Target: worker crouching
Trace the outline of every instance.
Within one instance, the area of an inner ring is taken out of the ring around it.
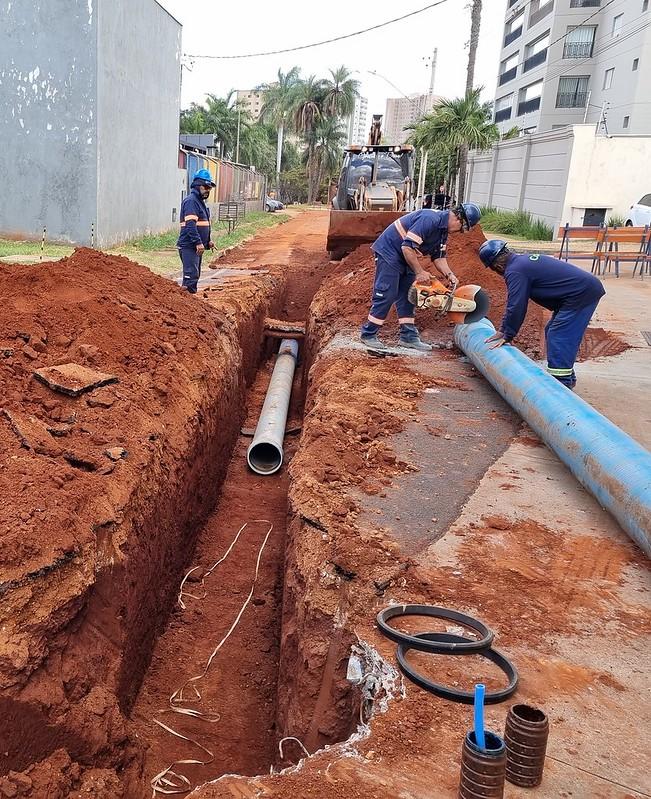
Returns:
[[[196,294],[201,271],[202,256],[205,249],[213,249],[214,245],[211,238],[210,210],[205,203],[215,185],[208,170],[202,168],[194,175],[191,185],[191,192],[182,200],[180,216],[180,235],[176,243],[183,268],[182,286],[190,293]]]
[[[361,328],[361,341],[369,348],[386,351],[387,347],[378,337],[378,333],[385,322],[392,306],[396,306],[400,330],[400,346],[423,351],[431,351],[432,347],[421,340],[415,324],[415,307],[408,299],[409,289],[414,282],[431,282],[431,274],[423,269],[418,258],[419,254],[430,256],[436,270],[453,290],[458,282],[446,260],[445,250],[448,234],[462,232],[478,223],[481,215],[479,208],[473,203],[466,203],[450,211],[436,211],[424,209],[404,215],[387,227],[372,246],[376,265],[371,308],[367,320]]]
[[[504,277],[507,288],[507,307],[499,329],[486,341],[492,343],[492,348],[508,344],[516,337],[525,318],[529,300],[551,311],[552,317],[545,328],[548,372],[563,384],[572,389],[576,384],[574,365],[584,333],[605,290],[600,280],[593,275],[569,263],[541,254],[519,254],[510,251],[504,241],[495,239],[486,242],[480,247],[479,255],[484,265]]]

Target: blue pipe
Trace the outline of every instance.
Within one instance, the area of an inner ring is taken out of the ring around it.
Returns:
[[[475,741],[479,749],[483,751],[486,749],[485,727],[484,720],[484,709],[485,685],[480,683],[475,685],[474,696],[474,725]]]
[[[472,324],[458,325],[455,330],[455,342],[496,390],[517,412],[571,471],[578,480],[617,521],[646,554],[651,558],[651,453],[513,346],[504,346],[491,350],[485,341],[495,330],[487,319]]]

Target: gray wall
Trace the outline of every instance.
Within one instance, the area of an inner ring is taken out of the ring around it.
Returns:
[[[0,199],[0,235],[39,239],[46,225],[48,238],[81,241],[89,239],[91,223],[96,219],[96,38],[96,17],[88,0],[43,0],[37,5],[31,0],[0,0],[0,159],[0,173],[3,183]]]
[[[181,25],[153,0],[95,0],[99,7],[98,68],[98,212],[99,244],[104,246],[146,233],[163,231],[173,226],[172,208],[179,209],[181,200],[178,176],[178,151],[181,65]]]

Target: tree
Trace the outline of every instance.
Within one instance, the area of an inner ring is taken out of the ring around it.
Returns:
[[[282,161],[284,138],[284,130],[292,112],[296,87],[300,79],[300,69],[295,66],[285,74],[279,69],[277,75],[277,82],[259,85],[258,90],[264,92],[264,99],[261,111],[261,120],[273,124],[277,130],[276,182],[278,187]]]
[[[471,90],[465,97],[440,101],[434,109],[426,115],[414,126],[411,140],[418,147],[423,147],[439,157],[447,154],[452,160],[452,172],[458,172],[459,202],[463,200],[462,169],[462,158],[466,157],[469,149],[486,149],[500,138],[499,130],[492,120],[491,105],[480,101],[481,88]]]
[[[181,133],[213,133],[220,144],[220,153],[223,157],[232,156],[236,142],[238,122],[238,113],[233,104],[234,90],[230,90],[225,98],[219,98],[212,94],[207,95],[204,106],[192,103],[189,110],[181,111],[181,122],[180,127]]]
[[[358,95],[359,81],[351,79],[351,72],[343,65],[335,70],[330,70],[331,79],[329,78],[324,81],[325,92],[323,102],[323,112],[331,116],[344,119],[353,113],[355,105],[355,100]]]
[[[306,146],[304,157],[308,175],[308,187],[309,191],[308,202],[313,202],[316,198],[315,194],[318,187],[317,171],[318,167],[315,156],[315,152],[317,144],[317,126],[323,117],[322,108],[325,95],[325,89],[324,82],[313,75],[297,84],[294,101],[294,126],[297,133],[301,134]]]
[[[314,165],[313,185],[311,187],[312,200],[317,199],[322,182],[325,177],[330,178],[337,172],[341,161],[342,148],[346,137],[341,120],[337,117],[323,116],[315,128],[315,141],[313,153]]]
[[[482,5],[482,0],[472,0],[471,11],[471,28],[468,59],[465,96],[468,98],[473,90],[476,57],[479,39]],[[465,183],[468,154],[468,145],[462,145],[459,152],[459,202],[463,202],[465,191]]]

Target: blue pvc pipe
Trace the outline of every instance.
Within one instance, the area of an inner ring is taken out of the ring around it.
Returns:
[[[651,453],[513,346],[504,346],[491,350],[485,341],[495,330],[487,319],[475,323],[456,326],[455,342],[490,383],[568,467],[583,486],[614,516],[621,526],[646,554],[651,558]]]
[[[484,708],[485,686],[481,683],[475,685],[474,698],[474,724],[475,742],[480,750],[485,750],[486,746],[484,718]]]

